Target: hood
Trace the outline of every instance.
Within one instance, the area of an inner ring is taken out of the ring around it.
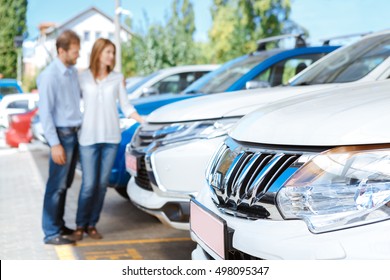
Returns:
[[[346,86],[335,89],[317,91],[303,96],[283,100],[258,109],[240,120],[230,134],[235,140],[256,143],[278,145],[317,146],[331,146],[386,143],[390,143],[390,129],[388,129],[390,121],[390,80],[378,82],[369,82]]]
[[[326,85],[299,86],[293,87],[279,87],[263,89],[248,90],[215,94],[207,96],[198,97],[194,99],[186,100],[167,105],[156,110],[148,116],[147,121],[151,123],[172,123],[199,120],[216,119],[224,117],[240,117],[258,108],[259,106],[285,98],[321,89],[325,87],[335,87],[336,85]]]

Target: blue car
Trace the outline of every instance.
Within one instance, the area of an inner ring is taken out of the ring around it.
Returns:
[[[0,79],[0,101],[5,95],[19,93],[23,93],[23,91],[18,81],[14,79]]]
[[[162,97],[157,97],[153,99],[142,99],[142,101],[134,105],[141,115],[147,115],[156,109],[167,104],[188,98],[192,98],[209,94],[227,92],[262,87],[271,87],[286,84],[290,78],[317,60],[329,53],[338,48],[338,46],[326,46],[310,47],[305,45],[301,37],[297,37],[298,44],[292,49],[279,49],[266,50],[265,45],[260,40],[258,50],[249,54],[234,59],[224,64],[216,70],[212,71],[196,81],[191,85],[180,95],[166,95]],[[114,166],[111,173],[110,182],[110,186],[115,188],[119,194],[128,199],[126,188],[130,176],[126,171],[124,154],[126,146],[130,141],[138,125],[136,124],[127,129],[122,132],[122,138]],[[267,37],[266,42],[270,41]]]

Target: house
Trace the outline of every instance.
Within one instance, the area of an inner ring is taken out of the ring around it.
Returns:
[[[38,71],[44,67],[57,55],[55,45],[55,41],[58,35],[63,31],[67,29],[73,30],[80,36],[81,42],[80,56],[76,65],[79,70],[86,69],[89,64],[89,60],[92,47],[95,40],[101,37],[107,38],[114,41],[114,36],[115,30],[114,19],[95,7],[90,8],[76,15],[60,25],[50,22],[42,22],[39,26],[40,34],[34,41],[25,41],[23,45],[23,53],[24,71],[25,75],[31,77],[35,76]],[[132,34],[128,28],[122,25],[120,35],[122,42],[126,42],[131,39]]]

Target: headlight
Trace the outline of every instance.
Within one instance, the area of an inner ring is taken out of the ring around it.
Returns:
[[[311,231],[317,233],[356,226],[390,219],[390,148],[386,146],[373,145],[362,147],[345,147],[333,149],[317,156],[309,161],[289,179],[279,192],[277,196],[277,204],[282,215],[287,219],[301,219],[305,221]]]
[[[240,118],[230,118],[228,119],[224,119],[216,120],[200,121],[188,123],[183,123],[175,124],[168,126],[162,128],[154,133],[156,137],[156,135],[164,135],[163,142],[164,144],[179,141],[183,141],[193,139],[209,139],[219,137],[227,134],[233,126]]]

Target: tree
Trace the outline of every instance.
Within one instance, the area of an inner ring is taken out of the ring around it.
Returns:
[[[0,53],[1,57],[0,62],[0,72],[6,77],[15,78],[17,74],[17,51],[14,45],[14,38],[17,36],[23,36],[26,29],[26,20],[27,0],[0,0]]]
[[[147,17],[144,17],[148,27],[146,32],[135,32],[131,42],[124,47],[124,58],[125,72],[137,74],[141,75],[145,75],[160,69],[179,65],[192,64],[202,61],[200,46],[193,41],[193,37],[195,30],[195,16],[192,4],[190,0],[173,0],[170,13],[165,24],[156,23],[149,25]]]
[[[209,32],[210,43],[214,47],[213,54],[214,59],[218,62],[223,62],[256,49],[256,43],[259,39],[282,34],[284,31],[284,27],[287,22],[291,24],[289,20],[290,4],[290,0],[214,0],[211,10],[213,21],[213,25]]]

